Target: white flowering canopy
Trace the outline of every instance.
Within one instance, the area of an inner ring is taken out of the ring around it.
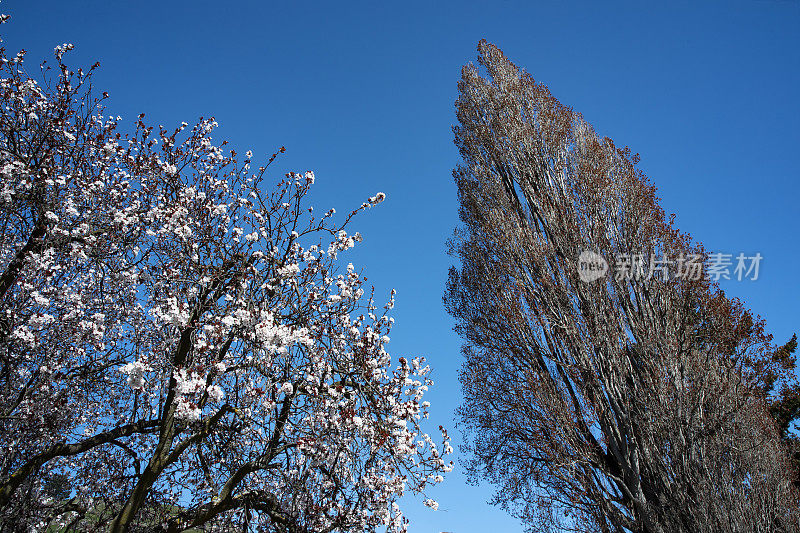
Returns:
[[[422,399],[431,382],[424,359],[393,359],[385,350],[393,320],[387,314],[395,299],[379,307],[355,266],[338,267],[339,255],[362,240],[347,229],[355,214],[385,200],[380,192],[336,223],[333,209],[318,218],[306,200],[315,175],[291,173],[274,185],[267,182],[266,169],[212,141],[213,119],[171,130],[146,126],[141,115],[131,133],[121,132],[120,119],[105,115],[102,98],[88,90],[92,71],[71,70],[61,61],[69,45],[56,49],[56,75],[40,85],[22,71],[23,54],[0,61],[0,205],[0,358],[0,444],[0,528],[45,528],[61,525],[117,531],[153,529],[175,531],[211,524],[229,524],[266,531],[404,531],[407,523],[396,502],[407,490],[421,492],[453,467],[444,457],[452,451],[445,430],[439,445],[419,428],[429,404]]]

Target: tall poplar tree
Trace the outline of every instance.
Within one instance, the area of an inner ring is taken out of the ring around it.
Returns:
[[[797,531],[798,519],[791,467],[764,395],[766,379],[789,378],[774,357],[775,350],[761,320],[697,270],[709,256],[702,246],[676,228],[660,206],[655,188],[637,166],[638,156],[597,134],[581,115],[556,100],[547,88],[506,58],[498,48],[482,40],[477,65],[465,65],[460,79],[455,137],[463,162],[454,172],[463,226],[451,244],[461,268],[451,270],[445,301],[465,342],[461,379],[465,398],[459,415],[466,431],[471,475],[491,480],[499,486],[495,501],[521,517],[531,530],[671,533],[705,531]]]

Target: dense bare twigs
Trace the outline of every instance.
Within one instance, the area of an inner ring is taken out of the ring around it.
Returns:
[[[499,485],[496,502],[514,511],[534,531],[566,530],[616,532],[797,531],[797,500],[790,483],[792,474],[762,393],[765,378],[778,370],[771,356],[774,350],[760,320],[702,276],[612,275],[588,283],[580,278],[576,263],[580,252],[590,251],[611,261],[626,254],[677,259],[704,255],[703,248],[675,229],[659,205],[655,190],[637,167],[637,157],[596,134],[580,115],[558,102],[545,87],[508,60],[497,47],[481,41],[478,66],[466,65],[460,82],[455,135],[464,163],[454,171],[464,227],[453,241],[453,252],[462,266],[451,271],[445,302],[466,342],[461,377],[465,399],[459,414],[467,435],[473,475],[487,478]],[[646,259],[643,269],[655,266]]]

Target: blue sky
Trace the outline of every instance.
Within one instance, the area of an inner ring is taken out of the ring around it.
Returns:
[[[2,28],[8,50],[27,49],[30,72],[62,42],[75,43],[72,65],[102,62],[94,86],[111,93],[110,111],[128,120],[145,111],[151,124],[172,125],[214,115],[221,126],[216,137],[229,139],[236,148],[267,156],[284,144],[288,152],[275,163],[274,172],[314,170],[317,177],[314,205],[345,212],[379,190],[387,193],[387,201],[361,216],[355,225],[366,240],[348,259],[361,266],[379,293],[398,289],[392,352],[427,356],[435,371],[436,387],[430,392],[434,422],[453,428],[453,412],[459,401],[460,343],[440,302],[450,258],[445,255],[445,241],[457,223],[456,192],[450,174],[459,157],[452,143],[453,106],[461,65],[474,59],[477,40],[487,38],[551,89],[556,98],[580,111],[602,133],[642,154],[642,167],[660,189],[666,211],[677,213],[677,224],[714,250],[763,254],[759,280],[724,283],[724,287],[766,318],[769,330],[782,342],[800,328],[797,305],[800,300],[800,241],[797,230],[800,165],[800,0],[765,0],[702,2],[410,2],[395,3],[323,2],[92,1],[6,0],[0,7],[13,21]],[[412,533],[523,531],[516,521],[486,503],[492,487],[467,485],[458,470],[433,494],[442,504],[438,513],[407,502]]]

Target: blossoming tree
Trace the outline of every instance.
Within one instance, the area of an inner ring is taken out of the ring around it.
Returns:
[[[23,52],[11,57],[0,51],[0,486],[0,529],[178,530],[226,525],[270,531],[405,531],[407,523],[396,502],[405,491],[421,492],[452,467],[445,457],[452,452],[445,429],[438,444],[419,428],[429,406],[423,399],[430,369],[421,358],[392,360],[385,348],[393,320],[388,315],[394,300],[380,306],[355,266],[338,267],[340,254],[362,240],[348,229],[353,216],[385,199],[380,192],[337,222],[333,209],[318,215],[306,202],[314,174],[291,174],[270,186],[263,167],[212,141],[213,119],[171,130],[146,126],[142,116],[128,134],[103,110],[107,96],[91,90],[91,71],[71,70],[62,59],[72,45],[57,47],[54,67],[45,66],[40,84],[23,71]]]

